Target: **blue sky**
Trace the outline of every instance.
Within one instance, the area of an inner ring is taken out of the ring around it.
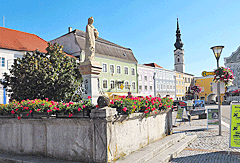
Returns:
[[[221,0],[161,0],[157,1],[151,0],[118,0],[113,1],[105,0],[85,0],[65,1],[61,0],[55,1],[44,0],[38,1],[25,1],[1,0],[0,5],[0,16],[5,16],[5,27],[35,34],[41,37],[47,41],[51,40],[67,33],[70,26],[74,29],[85,30],[88,18],[94,16],[94,26],[98,29],[100,37],[125,47],[131,48],[135,56],[140,64],[154,62],[167,69],[174,69],[174,54],[173,56],[176,30],[176,20],[178,16],[182,37],[183,47],[185,51],[185,72],[200,76],[202,71],[212,71],[216,66],[216,60],[210,47],[218,45],[225,45],[220,60],[220,65],[224,66],[224,57],[230,56],[240,45],[240,11],[239,13],[240,4],[240,0],[231,0],[227,1]],[[1,19],[0,26],[3,26],[2,17]]]

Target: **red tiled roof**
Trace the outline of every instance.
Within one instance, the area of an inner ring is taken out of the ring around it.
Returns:
[[[146,64],[143,65],[147,66],[155,67],[164,68],[160,66],[155,63],[150,63]]]
[[[40,52],[45,53],[47,52],[46,49],[48,45],[47,46],[47,41],[46,41],[38,36],[37,35],[24,32],[6,28],[2,27],[0,27],[0,48],[7,49],[17,50],[20,51],[35,51],[37,48]]]
[[[47,53],[46,49],[48,45],[48,42],[38,36],[37,35],[24,32],[11,29],[2,27],[0,27],[0,48],[7,49],[22,51],[35,51],[37,48],[40,52],[45,53]],[[73,58],[77,58],[75,56],[64,53],[68,56]]]

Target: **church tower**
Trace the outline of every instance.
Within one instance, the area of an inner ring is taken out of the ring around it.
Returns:
[[[175,71],[181,72],[185,72],[184,56],[184,49],[182,49],[183,45],[183,44],[181,40],[181,36],[179,27],[178,18],[177,19],[177,24],[176,37],[176,41],[174,45],[176,49],[174,51],[174,63]]]

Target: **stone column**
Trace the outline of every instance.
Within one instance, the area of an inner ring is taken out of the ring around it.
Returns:
[[[99,62],[95,61],[86,61],[80,65],[80,71],[82,75],[83,79],[84,87],[83,99],[88,99],[88,96],[91,96],[92,104],[96,105],[97,104],[97,100],[99,96],[98,83],[99,75],[102,69]]]

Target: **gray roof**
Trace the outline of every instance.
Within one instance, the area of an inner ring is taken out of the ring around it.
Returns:
[[[99,37],[96,40],[95,44],[96,46],[95,52],[99,54],[102,54],[108,56],[119,58],[123,59],[128,61],[137,62],[136,58],[135,58],[131,49],[130,48],[126,48],[113,43]],[[85,39],[86,35],[85,32],[77,29],[72,32],[75,33],[76,39],[81,49],[85,50]]]

